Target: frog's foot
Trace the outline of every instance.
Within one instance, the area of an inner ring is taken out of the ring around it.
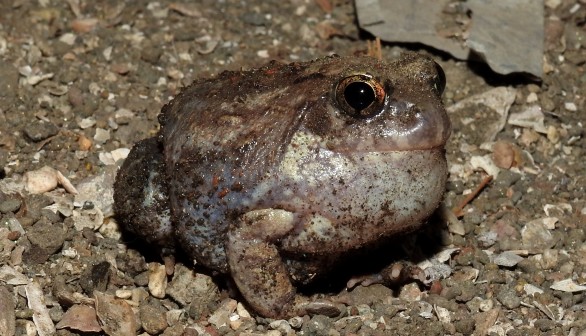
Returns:
[[[297,294],[284,264],[274,243],[292,230],[295,223],[294,214],[285,210],[273,209],[263,209],[249,212],[244,215],[238,224],[229,230],[226,252],[231,274],[242,295],[253,308],[263,316],[275,318],[283,318],[307,314],[322,313],[329,315],[337,315],[341,312],[333,303],[324,301],[312,301],[308,298]]]
[[[382,284],[386,286],[395,286],[405,284],[414,281],[423,281],[425,277],[423,270],[417,266],[398,262],[400,263],[394,263],[384,269],[380,273],[352,278],[347,283],[347,288],[353,288],[358,285],[367,286],[374,284]]]

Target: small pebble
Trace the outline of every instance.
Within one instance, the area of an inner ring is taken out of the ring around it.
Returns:
[[[166,310],[162,307],[151,304],[141,304],[139,311],[140,319],[144,330],[151,335],[156,335],[163,331],[167,326],[165,315]]]
[[[497,296],[498,301],[504,306],[508,309],[514,309],[520,306],[521,302],[521,301],[517,293],[512,289],[510,287],[504,286],[499,292]]]
[[[559,255],[559,250],[555,249],[548,249],[544,250],[541,256],[541,265],[543,269],[553,269],[558,265]]]
[[[110,138],[110,134],[109,130],[107,130],[100,128],[96,128],[96,131],[93,139],[97,142],[99,143],[103,143],[109,140]]]
[[[70,181],[66,178],[58,171],[48,166],[45,166],[37,170],[24,173],[24,181],[26,190],[32,194],[39,194],[53,190],[60,184],[69,192],[76,195],[77,191]]]
[[[230,325],[230,316],[235,310],[237,306],[237,302],[232,299],[228,299],[223,301],[219,308],[211,314],[207,321],[213,325],[217,328],[221,328],[222,326],[226,326]]]
[[[576,104],[572,102],[567,102],[565,103],[564,104],[564,108],[569,111],[574,112],[576,112],[578,110]]]
[[[10,212],[13,213],[17,213],[20,208],[22,204],[22,201],[18,198],[10,198],[1,202],[0,203],[0,213],[1,213],[5,214]]]
[[[21,233],[17,231],[10,231],[6,236],[7,239],[12,241],[16,241],[17,240],[21,237]]]
[[[161,264],[152,262],[149,266],[149,281],[148,285],[149,291],[154,297],[159,298],[165,298],[165,293],[167,286],[167,276],[165,266]]]
[[[520,256],[516,254],[511,252],[506,251],[502,253],[501,253],[494,258],[493,262],[498,265],[501,266],[508,267],[512,267],[519,263],[519,262],[523,260],[524,259]]]
[[[119,289],[118,291],[117,289],[115,293],[117,298],[126,299],[130,299],[132,295],[132,291],[130,290],[123,289]]]
[[[26,136],[34,142],[38,142],[46,139],[57,134],[59,130],[54,124],[46,122],[40,121],[35,121],[30,123],[24,128],[24,132]]]
[[[531,252],[539,253],[544,250],[551,247],[555,244],[555,240],[550,231],[548,230],[543,218],[529,221],[521,230],[521,232],[523,247]]]
[[[302,334],[313,335],[328,335],[333,323],[332,320],[322,315],[315,315],[307,322],[303,326],[301,330]]]
[[[60,224],[52,224],[45,221],[41,220],[27,230],[27,237],[32,244],[36,245],[36,248],[41,248],[46,253],[50,255],[60,250],[65,240],[65,232]]]
[[[416,283],[412,283],[406,285],[402,287],[399,296],[400,298],[406,300],[410,302],[413,302],[421,300],[423,294],[419,287]]]

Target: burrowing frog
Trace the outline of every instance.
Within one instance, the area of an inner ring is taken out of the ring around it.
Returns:
[[[320,307],[320,303],[296,293],[295,284],[310,282],[316,276],[328,271],[333,263],[346,253],[372,245],[385,238],[414,230],[436,209],[443,195],[447,172],[444,146],[450,133],[450,123],[440,99],[445,83],[443,71],[435,62],[424,56],[408,53],[395,62],[387,63],[368,57],[328,57],[309,62],[286,64],[272,62],[256,70],[221,73],[214,78],[195,81],[164,107],[159,117],[161,128],[156,137],[138,142],[122,166],[115,183],[115,211],[123,228],[151,243],[181,250],[198,263],[231,276],[245,299],[261,315],[274,318],[302,315]]]

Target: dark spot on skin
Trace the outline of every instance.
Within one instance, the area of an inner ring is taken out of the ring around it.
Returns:
[[[223,198],[231,191],[227,188],[223,188],[218,194],[218,198],[222,199]]]
[[[321,99],[317,101],[306,102],[302,108],[310,111],[312,111],[306,115],[305,124],[309,131],[319,136],[323,136],[329,133],[331,129],[332,125],[331,117],[328,113],[324,113],[327,109],[325,99]]]
[[[231,187],[231,191],[238,192],[242,191],[244,188],[242,184],[243,183],[238,182],[234,182],[232,186]]]

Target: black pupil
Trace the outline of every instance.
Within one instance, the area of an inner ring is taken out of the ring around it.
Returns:
[[[347,85],[344,91],[344,97],[347,103],[353,108],[358,111],[360,111],[366,108],[372,104],[375,100],[375,93],[372,87],[366,83],[360,81],[356,81],[351,83]]]

